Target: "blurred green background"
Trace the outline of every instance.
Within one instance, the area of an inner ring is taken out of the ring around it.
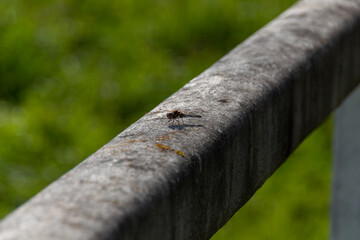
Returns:
[[[78,0],[47,1],[41,0],[0,0],[0,219],[99,148],[136,120],[213,63],[246,38],[293,4],[295,0],[258,0],[246,1],[226,0],[176,1],[164,0],[144,1],[122,0],[118,1]],[[239,211],[228,224],[215,235],[212,239],[327,239],[330,174],[331,121],[321,126],[265,184],[243,209]]]

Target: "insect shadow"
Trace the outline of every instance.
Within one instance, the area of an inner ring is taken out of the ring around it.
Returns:
[[[181,130],[187,127],[203,127],[203,125],[199,124],[184,124],[180,125],[169,125],[168,128],[172,129],[176,129]]]

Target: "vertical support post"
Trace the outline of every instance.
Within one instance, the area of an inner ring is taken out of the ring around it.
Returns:
[[[360,239],[360,87],[357,87],[355,91],[349,96],[337,110],[335,114],[334,133],[334,140],[333,145],[334,151],[333,178],[332,201],[331,226],[331,240],[341,240],[345,239],[350,240]]]

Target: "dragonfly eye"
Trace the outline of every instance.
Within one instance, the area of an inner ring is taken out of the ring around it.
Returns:
[[[172,113],[167,113],[166,116],[168,119],[172,119]]]

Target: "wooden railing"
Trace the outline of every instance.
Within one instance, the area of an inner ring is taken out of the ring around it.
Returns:
[[[313,130],[333,111],[360,82],[360,0],[306,0],[301,1],[264,27],[170,97],[84,161],[9,215],[0,224],[0,239],[200,239],[208,239],[231,218],[236,211],[241,208],[302,141]],[[167,110],[177,110],[201,116],[201,118],[184,118],[168,123],[166,117]],[[341,225],[334,222],[338,234]]]

